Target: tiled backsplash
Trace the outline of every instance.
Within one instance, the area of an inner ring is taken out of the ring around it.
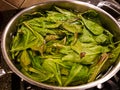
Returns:
[[[24,3],[21,5],[21,8],[28,7],[35,4],[40,3],[40,2],[45,2],[45,1],[48,1],[48,0],[25,0]],[[51,1],[49,0],[49,1]]]
[[[0,11],[2,11],[14,9],[18,9],[28,7],[35,4],[46,1],[48,0],[0,0]]]
[[[1,20],[0,25],[0,32],[2,27],[2,29],[3,29],[11,18],[18,12],[22,9],[30,6],[41,2],[48,1],[46,0],[0,0],[0,22]],[[0,34],[1,36],[1,32]]]
[[[14,9],[16,8],[11,5],[8,5],[10,4],[1,0],[0,1],[0,11],[4,11]]]
[[[5,2],[13,6],[18,8],[23,4],[25,0],[2,0]],[[31,1],[32,1],[33,0],[31,0]]]

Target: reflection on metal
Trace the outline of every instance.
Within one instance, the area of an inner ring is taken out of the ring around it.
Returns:
[[[7,73],[3,70],[5,69],[0,69],[0,77],[6,74]]]
[[[113,11],[120,15],[120,6],[111,2],[107,1],[103,1],[101,2],[96,6],[101,7],[106,6],[107,7]]]

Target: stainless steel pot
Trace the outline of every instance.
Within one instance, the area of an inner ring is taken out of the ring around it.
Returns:
[[[31,79],[24,75],[16,68],[11,59],[11,56],[9,50],[9,46],[12,38],[12,34],[15,33],[16,27],[17,24],[21,16],[25,14],[33,12],[39,9],[48,9],[53,5],[54,5],[65,8],[70,8],[79,12],[83,12],[87,10],[92,9],[96,10],[99,14],[103,24],[116,35],[117,35],[116,39],[120,39],[120,27],[116,20],[109,14],[103,10],[96,6],[86,3],[78,1],[72,0],[52,0],[32,6],[23,10],[13,17],[7,25],[2,36],[2,38],[1,47],[3,56],[6,62],[12,71],[15,73],[24,80],[32,84],[43,88],[65,90],[81,90],[90,88],[96,86],[105,82],[115,75],[120,69],[120,62],[119,58],[118,60],[112,68],[108,70],[104,76],[103,74],[103,77],[95,81],[82,85],[77,86],[61,87],[49,85],[38,82],[35,81]]]

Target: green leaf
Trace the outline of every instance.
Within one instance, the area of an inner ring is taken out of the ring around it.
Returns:
[[[120,53],[120,44],[118,44],[116,48],[115,48],[111,51],[111,55],[110,60],[111,58],[110,62],[111,61],[114,63],[118,57]]]
[[[83,33],[80,35],[79,40],[84,43],[96,43],[96,42],[93,37],[94,37],[92,33],[84,27],[83,29]]]
[[[101,34],[97,36],[96,35],[95,40],[96,42],[102,44],[107,41],[107,38],[110,38],[104,34]]]
[[[119,60],[120,50],[120,44],[118,44],[116,48],[112,49],[109,55],[109,57],[107,61],[108,62],[105,62],[104,66],[103,66],[101,71],[105,71],[110,67],[118,60],[118,62],[119,62],[118,58]]]
[[[82,49],[80,53],[84,53],[83,52],[86,54],[82,57],[81,58],[80,62],[83,64],[94,64],[98,58],[101,53],[109,52],[111,50],[107,47],[104,47],[99,45],[95,45],[90,47],[86,47],[84,43],[82,46]]]
[[[71,45],[71,49],[78,53],[79,55],[82,49],[82,45],[80,41],[78,41],[74,44],[76,45]]]
[[[34,30],[43,36],[46,36],[48,34],[57,34],[53,31],[45,28],[41,28],[36,26],[32,26],[33,31]]]
[[[76,52],[72,52],[62,57],[62,60],[65,61],[78,62],[80,62],[80,58],[79,54],[75,53]]]
[[[47,11],[47,18],[46,16],[47,20],[55,22],[58,21],[64,21],[70,18],[68,18],[68,17],[61,13],[54,11]]]
[[[44,70],[42,66],[42,64],[44,60],[39,56],[34,56],[33,54],[29,55],[31,56],[31,60],[32,66],[33,68],[37,69],[42,72],[43,71],[44,73]]]
[[[40,46],[43,42],[44,41],[42,36],[40,34],[36,33],[35,34],[29,30],[30,29],[24,26],[23,25],[17,34],[18,35],[14,37],[13,40],[12,46],[11,49],[12,53],[14,51],[18,51],[27,49],[33,46],[34,45],[39,46],[35,44],[40,44]],[[37,38],[36,36],[37,34]]]
[[[86,19],[82,17],[82,21],[83,21],[85,25],[89,30],[91,32],[95,35],[99,35],[103,33],[104,29],[102,26],[97,23],[90,20]]]
[[[87,83],[87,82],[89,78],[89,74],[88,76],[89,69],[88,68],[90,67],[86,66],[83,65],[81,69],[77,75],[75,77],[70,84],[71,85],[79,85]]]
[[[62,25],[64,29],[70,32],[75,33],[82,33],[82,26],[80,25],[73,24],[66,22],[65,21]]]
[[[92,66],[90,69],[89,74],[90,76],[88,82],[90,82],[94,81],[96,77],[100,72],[103,66],[108,59],[108,54],[104,53],[101,55],[101,57],[97,64]]]
[[[26,70],[22,69],[21,72],[30,78],[32,78],[32,79],[37,81],[40,82],[44,82],[48,80],[54,76],[53,74],[49,73],[43,73],[35,69],[30,67],[29,70],[29,71],[28,73]],[[29,73],[30,72],[33,72],[31,73],[33,74]]]
[[[46,59],[43,63],[42,67],[43,65],[43,67],[47,72],[54,73],[55,77],[56,78],[58,83],[59,83],[59,86],[62,86],[61,75],[59,65],[52,61],[52,59]]]
[[[113,44],[113,36],[108,30],[104,30],[103,34],[97,35],[99,36],[94,36],[95,39],[98,44],[105,44],[103,45]]]
[[[70,73],[64,85],[65,86],[69,85],[79,73],[82,68],[82,65],[74,64],[73,63],[72,69],[71,67]]]
[[[20,59],[20,62],[23,67],[26,66],[30,65],[31,63],[31,59],[27,51],[25,50],[23,51],[22,51]]]
[[[87,11],[82,13],[81,15],[85,18],[93,21],[99,24],[100,26],[101,24],[101,20],[99,14],[94,10],[89,10]]]
[[[68,10],[59,8],[59,7],[54,6],[56,10],[65,15],[68,17],[72,17],[77,16],[72,12],[71,12]]]
[[[99,55],[97,54],[84,54],[86,55],[82,57],[80,61],[80,63],[85,64],[89,64],[87,65],[91,64],[94,64],[96,61]]]

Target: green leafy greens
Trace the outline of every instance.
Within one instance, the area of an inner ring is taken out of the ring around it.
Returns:
[[[18,26],[17,32],[14,36],[11,43],[10,47],[11,49],[10,51],[16,65],[22,73],[36,81],[58,86],[64,86],[79,85],[94,81],[100,73],[102,73],[106,71],[116,60],[119,55],[120,51],[120,44],[113,41],[114,36],[110,31],[103,27],[98,14],[93,10],[89,10],[85,12],[81,13],[75,13],[72,11],[54,6],[52,10],[47,10],[42,13],[38,11],[35,12],[27,15],[25,15],[22,17]]]

